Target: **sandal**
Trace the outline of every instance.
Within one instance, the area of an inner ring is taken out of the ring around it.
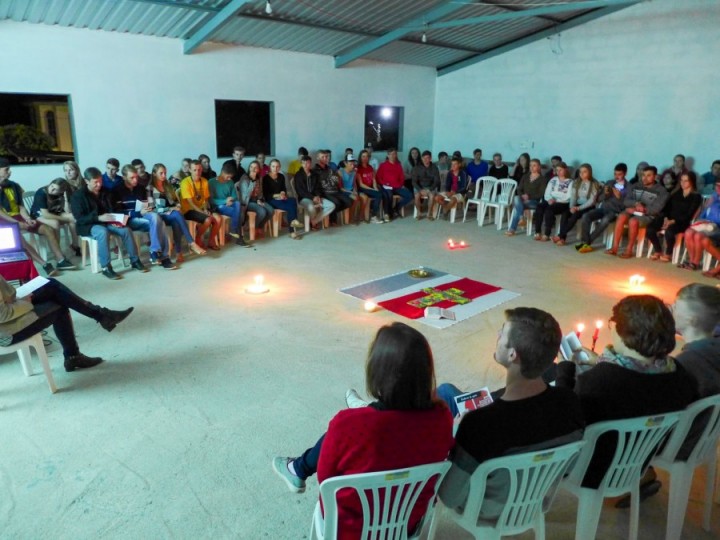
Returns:
[[[539,233],[535,233],[534,236],[534,240],[536,241],[540,241],[541,239],[541,235]]]
[[[564,246],[566,245],[566,241],[564,239],[560,238],[555,243],[555,245],[560,246]]]
[[[605,254],[613,256],[617,256],[617,251],[614,249],[607,249],[605,252]]]
[[[720,279],[720,272],[716,272],[714,273],[711,271],[705,271],[707,272],[702,272],[702,275],[709,278]]]
[[[505,236],[511,237],[516,235],[515,231],[511,230],[507,230],[505,233]]]
[[[650,260],[657,261],[660,259],[660,254],[656,252],[649,257]]]
[[[664,254],[659,257],[660,262],[665,262],[663,263],[669,262],[671,261],[671,257],[667,255]]]
[[[547,242],[551,239],[546,235],[542,235],[539,240],[542,242]]]
[[[631,251],[627,250],[617,256],[622,259],[629,259],[633,257],[633,255]]]
[[[683,263],[680,267],[687,270],[694,271],[698,270],[698,265],[695,264],[691,262],[686,262],[688,263]]]

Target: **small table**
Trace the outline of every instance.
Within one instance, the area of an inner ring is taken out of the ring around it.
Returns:
[[[17,280],[24,284],[39,275],[31,259],[23,261],[19,261],[0,263],[0,275],[8,281]]]

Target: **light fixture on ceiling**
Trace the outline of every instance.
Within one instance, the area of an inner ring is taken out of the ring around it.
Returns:
[[[269,0],[267,0],[266,3],[265,9],[265,13],[269,15],[272,14],[272,8],[271,4]]]

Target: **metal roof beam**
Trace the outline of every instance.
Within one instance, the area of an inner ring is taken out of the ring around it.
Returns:
[[[212,7],[205,5],[191,3],[186,1],[160,0],[131,0],[134,2],[145,4],[156,4],[165,7],[171,7],[187,9],[196,11],[213,12],[215,13],[221,10],[218,8]]]
[[[356,47],[345,53],[335,57],[335,67],[339,68],[367,54],[403,37],[403,36],[420,28],[435,20],[439,19],[453,12],[466,6],[465,4],[451,0],[447,0],[440,5],[416,18],[406,22],[401,26],[383,35]]]
[[[426,24],[429,29],[447,28],[473,25],[483,23],[510,20],[531,17],[538,17],[544,15],[569,11],[574,11],[580,9],[589,9],[610,7],[617,6],[624,6],[637,3],[639,0],[586,0],[554,5],[503,13],[499,13],[488,15],[462,19],[458,19]]]
[[[184,54],[190,54],[210,37],[218,29],[233,17],[237,15],[240,10],[249,0],[231,0],[226,6],[215,15],[206,23],[199,28],[184,41],[183,46]]]
[[[645,0],[635,0],[621,5],[617,5],[594,10],[589,13],[584,14],[574,18],[561,24],[556,25],[523,38],[489,50],[481,54],[473,56],[437,69],[437,75],[442,76],[456,71],[524,46],[534,42],[582,25],[626,8]]]

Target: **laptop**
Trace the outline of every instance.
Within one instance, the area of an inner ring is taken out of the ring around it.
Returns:
[[[24,261],[30,259],[24,251],[22,246],[20,232],[18,223],[14,223],[2,221],[0,224],[0,263],[6,263],[11,262]]]

